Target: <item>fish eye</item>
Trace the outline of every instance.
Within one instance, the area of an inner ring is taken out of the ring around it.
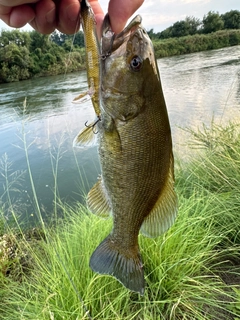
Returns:
[[[138,56],[134,56],[131,61],[130,64],[132,70],[135,71],[139,71],[142,65],[142,59]]]

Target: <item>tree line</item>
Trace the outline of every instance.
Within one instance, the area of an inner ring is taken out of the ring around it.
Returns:
[[[3,30],[0,35],[0,83],[17,81],[39,76],[55,75],[67,72],[79,71],[85,68],[85,60],[84,37],[82,30],[73,35],[65,35],[55,30],[51,35],[43,35],[35,31],[21,31],[17,29],[12,31]],[[240,44],[240,11],[236,10],[232,10],[221,15],[217,12],[210,11],[204,16],[202,21],[193,17],[188,17],[184,20],[178,21],[171,26],[161,32],[155,33],[152,28],[148,33],[153,42],[157,58],[180,54],[213,49]]]
[[[165,39],[185,36],[199,34],[207,34],[221,30],[225,29],[240,29],[240,11],[236,10],[232,10],[220,15],[218,12],[210,11],[205,15],[202,20],[194,17],[188,16],[183,20],[177,21],[171,26],[162,31],[155,34],[152,28],[148,33],[151,39]]]
[[[85,62],[84,39],[82,31],[80,31],[74,35],[66,35],[56,31],[50,35],[43,35],[34,30],[29,32],[16,29],[12,31],[3,30],[0,35],[0,82],[10,82],[28,79],[37,76],[42,76],[60,74],[66,72],[71,72],[81,70],[85,68]]]
[[[173,25],[158,33],[154,33],[152,28],[148,33],[153,42],[155,53],[157,58],[190,53],[209,50],[232,46],[236,45],[240,45],[240,11],[236,10],[232,10],[221,15],[217,12],[210,11],[204,16],[202,20],[192,17],[187,17],[183,20],[175,22]]]

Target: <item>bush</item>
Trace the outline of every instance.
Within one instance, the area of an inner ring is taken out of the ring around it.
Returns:
[[[222,127],[213,123],[211,127],[203,126],[200,130],[185,129],[192,134],[192,142],[189,147],[197,149],[198,153],[190,162],[178,167],[176,171],[176,190],[179,196],[179,212],[175,224],[163,235],[155,239],[149,239],[139,236],[139,241],[144,263],[146,285],[145,296],[130,292],[112,277],[96,274],[91,271],[88,264],[90,255],[96,247],[110,231],[112,224],[111,220],[103,220],[91,214],[81,205],[75,207],[63,206],[59,200],[59,208],[64,214],[64,218],[55,221],[55,227],[42,225],[42,235],[37,244],[31,242],[25,233],[21,232],[21,248],[21,253],[26,253],[31,263],[26,270],[21,271],[21,281],[10,277],[0,278],[0,288],[2,296],[0,303],[1,319],[37,319],[41,320],[58,319],[127,319],[152,319],[220,320],[233,319],[239,312],[239,293],[233,286],[225,282],[223,277],[236,275],[235,282],[240,275],[236,268],[239,264],[240,232],[240,201],[239,194],[240,174],[239,167],[240,163],[239,126],[232,123]],[[16,263],[17,271],[21,265]]]
[[[240,45],[240,30],[221,30],[214,33],[208,34],[197,34],[190,36],[191,35],[178,38],[170,38],[162,40],[154,40],[153,44],[156,56],[158,58],[176,55],[196,52],[217,49],[224,47],[235,45]]]

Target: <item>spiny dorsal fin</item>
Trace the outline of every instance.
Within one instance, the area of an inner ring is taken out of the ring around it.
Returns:
[[[177,196],[174,189],[173,157],[172,155],[169,168],[169,172],[167,180],[163,190],[156,203],[149,215],[145,219],[141,227],[142,234],[148,237],[156,237],[160,235],[169,229],[174,222],[177,214]]]
[[[109,203],[108,197],[103,183],[101,179],[93,186],[93,187],[89,192],[87,198],[87,203],[89,210],[93,213],[102,217],[108,217],[111,213],[111,209]]]
[[[93,146],[95,145],[97,140],[96,136],[97,136],[94,132],[94,122],[87,126],[81,130],[79,134],[76,137],[73,142],[73,146],[76,147],[88,147]]]

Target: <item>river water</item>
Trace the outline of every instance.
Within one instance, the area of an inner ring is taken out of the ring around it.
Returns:
[[[72,205],[77,201],[84,202],[83,197],[95,182],[100,172],[96,147],[85,149],[72,148],[72,142],[74,138],[86,122],[94,120],[94,113],[90,101],[83,104],[72,104],[74,97],[87,88],[86,72],[55,76],[7,84],[0,84],[0,203],[6,216],[10,215],[12,208],[29,223],[36,217],[36,197],[43,216],[51,216],[54,208],[60,210],[55,204],[54,193],[64,203]],[[213,116],[216,121],[223,122],[240,119],[240,46],[161,59],[158,60],[164,94],[168,109],[173,137],[174,151],[181,154],[185,137],[183,132],[179,127],[190,127],[195,128],[203,124],[210,124]],[[26,109],[22,104],[26,98]],[[33,185],[31,184],[30,173],[32,177]],[[36,193],[35,198],[33,188]]]

